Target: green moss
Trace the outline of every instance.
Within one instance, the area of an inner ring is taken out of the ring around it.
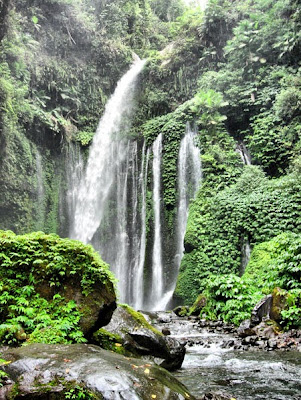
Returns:
[[[189,315],[200,315],[200,312],[201,314],[203,308],[205,307],[207,302],[206,297],[202,294],[200,294],[197,298],[192,306],[189,310]]]
[[[131,355],[131,353],[126,350],[123,346],[123,340],[120,335],[111,333],[106,330],[102,328],[101,328],[93,334],[93,338],[95,342],[103,348],[103,349],[113,351],[119,354],[126,355]]]
[[[126,310],[133,318],[137,323],[138,327],[142,327],[150,330],[157,335],[162,336],[163,336],[162,332],[161,332],[154,327],[150,324],[147,321],[143,315],[139,312],[133,309],[133,308],[126,304],[119,304],[119,306]]]

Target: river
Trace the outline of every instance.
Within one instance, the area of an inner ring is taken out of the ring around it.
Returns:
[[[160,329],[167,328],[171,331],[171,336],[187,341],[187,352],[181,369],[173,374],[186,385],[190,392],[198,398],[204,393],[221,391],[227,393],[237,400],[252,400],[257,399],[264,400],[301,400],[301,351],[286,351],[264,351],[256,349],[246,351],[242,350],[236,350],[232,347],[224,348],[225,342],[238,341],[233,335],[220,332],[210,332],[208,328],[201,328],[197,320],[189,320],[165,314],[159,312],[159,318],[162,322],[155,325]]]

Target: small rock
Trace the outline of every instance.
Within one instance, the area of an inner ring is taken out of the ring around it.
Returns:
[[[171,334],[171,331],[167,328],[163,328],[162,331],[163,335],[167,336]]]

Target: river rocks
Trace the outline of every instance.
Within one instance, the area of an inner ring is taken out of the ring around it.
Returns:
[[[227,394],[222,392],[209,392],[205,394],[198,400],[235,400],[233,396]]]
[[[186,317],[189,313],[189,307],[187,306],[177,306],[173,311],[177,316],[182,317]]]
[[[251,322],[248,318],[248,320],[244,320],[240,325],[237,330],[238,335],[241,337],[245,337],[254,335],[255,333],[252,327],[251,326]]]
[[[14,393],[14,399],[25,399],[29,400],[36,399],[53,399],[58,400],[65,399],[66,392],[73,390],[73,396],[78,392],[92,393],[95,399],[104,400],[142,400],[155,399],[173,400],[196,399],[188,393],[187,389],[165,370],[151,363],[136,359],[127,358],[104,350],[94,345],[77,344],[73,345],[55,345],[35,344],[20,348],[7,350],[3,355],[7,360],[13,361],[1,368],[7,372],[15,384],[9,383],[0,389],[0,399],[10,399],[8,392]],[[68,398],[86,398],[79,395],[76,397]]]
[[[142,314],[133,310],[130,306],[122,305],[117,308],[109,324],[100,332],[96,332],[94,336],[94,342],[101,345],[105,344],[103,338],[106,330],[108,337],[113,334],[116,339],[120,338],[120,343],[126,351],[137,356],[153,356],[164,360],[161,365],[168,370],[174,370],[180,368],[184,359],[185,353],[185,346],[173,338],[164,336],[161,332],[148,323]]]
[[[197,298],[193,305],[190,309],[190,315],[199,316],[201,312],[204,307],[206,306],[207,302],[207,301],[206,297],[202,294],[200,294]]]
[[[265,318],[269,319],[272,305],[273,297],[272,295],[267,295],[257,303],[251,313],[250,325],[251,327],[256,325],[260,323],[261,322],[263,318]]]

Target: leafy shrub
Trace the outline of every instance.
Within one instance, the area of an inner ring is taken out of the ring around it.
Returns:
[[[220,318],[227,322],[238,324],[243,320],[248,318],[252,309],[261,297],[261,293],[256,290],[256,287],[251,286],[249,281],[233,274],[229,274],[223,276],[211,275],[206,282],[206,290],[203,292],[208,300],[207,306],[202,310],[212,319]]]
[[[18,344],[26,339],[30,342],[57,343],[65,343],[84,342],[85,340],[79,324],[82,314],[73,300],[67,302],[57,291],[69,280],[76,278],[80,281],[83,295],[88,295],[92,291],[95,284],[110,284],[112,277],[107,265],[103,262],[93,248],[74,240],[62,239],[55,235],[47,235],[42,232],[31,233],[20,237],[9,231],[0,231],[0,271],[1,275],[0,288],[0,315],[1,319],[0,332],[0,341],[9,344]],[[49,293],[53,293],[52,297],[49,301]],[[42,296],[45,291],[45,298]]]

